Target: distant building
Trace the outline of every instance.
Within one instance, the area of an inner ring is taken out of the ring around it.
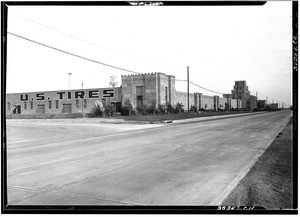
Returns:
[[[260,110],[265,110],[266,108],[266,100],[257,100],[257,108]]]
[[[249,106],[250,110],[252,110],[256,108],[257,108],[257,97],[252,95],[250,95],[249,102]]]
[[[232,98],[232,94],[223,94],[223,98]]]
[[[231,93],[233,99],[240,99],[242,102],[242,108],[246,108],[250,109],[250,91],[248,90],[248,86],[246,85],[246,81],[235,81],[235,84],[232,91],[231,90],[232,95]]]
[[[271,110],[278,110],[278,103],[272,103],[267,106],[269,106]]]

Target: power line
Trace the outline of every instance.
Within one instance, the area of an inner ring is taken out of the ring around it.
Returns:
[[[20,38],[43,46],[60,52],[86,60],[92,62],[103,65],[109,67],[124,71],[136,74],[141,74],[143,73],[137,72],[119,67],[108,64],[101,62],[88,58],[60,49],[34,40],[14,33],[8,32],[7,33]],[[188,82],[200,88],[214,93],[223,94],[223,93],[215,91],[205,88],[190,81]],[[187,82],[186,80],[174,79],[177,81],[182,81]]]
[[[219,94],[225,94],[220,92],[219,92],[208,89],[194,83],[190,81],[190,83],[198,87],[211,92]]]
[[[200,88],[208,91],[211,92],[219,94],[225,94],[223,93],[211,90],[196,84],[190,81],[188,82]],[[187,82],[187,80],[174,79],[176,80],[174,81],[182,81]]]
[[[141,74],[141,73],[130,70],[129,70],[119,67],[108,64],[84,57],[70,52],[62,50],[63,49],[56,48],[52,46],[39,42],[17,34],[9,32],[7,32],[7,33],[20,38],[43,46],[60,52],[79,58],[92,62],[103,65],[109,67],[124,71],[136,74]]]
[[[157,62],[150,60],[146,60],[142,58],[138,58],[138,57],[126,54],[115,50],[100,46],[100,45],[93,43],[83,39],[77,37],[59,30],[58,30],[54,28],[41,23],[28,18],[16,13],[12,13],[26,20],[44,27],[49,29],[51,30],[67,36],[75,39],[80,41],[91,45],[114,53],[136,59],[142,60],[148,62],[154,63],[157,64],[161,64],[170,66],[171,65],[167,64]],[[174,67],[176,66],[171,66]]]
[[[175,81],[182,81],[187,82],[187,80],[185,80],[175,79]]]
[[[67,33],[61,31],[53,28],[44,24],[38,22],[23,16],[15,13],[13,13],[20,17],[31,22],[39,25],[52,30],[61,34],[71,37],[75,39],[89,44],[105,49],[112,51],[114,51],[107,48],[103,47],[102,47],[98,45],[87,41],[71,35]]]

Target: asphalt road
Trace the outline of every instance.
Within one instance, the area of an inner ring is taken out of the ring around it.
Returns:
[[[7,121],[8,142],[7,147],[7,164],[8,204],[13,205],[220,205],[222,201],[245,175],[258,158],[271,143],[291,117],[291,111],[281,111],[222,119],[195,122],[175,123],[152,128],[138,127],[131,126],[131,131],[125,131],[126,125],[82,124],[69,124],[58,122]]]

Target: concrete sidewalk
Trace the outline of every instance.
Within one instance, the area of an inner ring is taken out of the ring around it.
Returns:
[[[204,117],[194,118],[185,119],[179,120],[175,120],[171,122],[175,123],[189,123],[208,120],[222,119],[234,117],[243,116],[259,114],[262,114],[266,112],[256,112],[254,113],[250,113],[234,114],[223,115],[213,116]]]
[[[106,123],[125,124],[125,123],[130,124],[151,124],[170,123],[191,123],[195,122],[208,120],[221,119],[234,117],[250,115],[261,114],[266,112],[254,112],[256,113],[252,113],[232,114],[224,115],[212,116],[204,117],[192,118],[177,120],[172,120],[154,121],[147,121],[127,120],[123,119],[107,118],[99,118],[94,120],[95,122]],[[87,119],[87,121],[91,120],[92,119]]]

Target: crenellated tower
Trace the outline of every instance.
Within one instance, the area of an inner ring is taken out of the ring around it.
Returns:
[[[125,75],[121,76],[122,82],[122,105],[128,99],[132,104],[134,108],[144,105],[148,106],[153,104],[154,101],[156,107],[159,105],[165,105],[169,103],[173,105],[175,104],[174,100],[175,96],[175,77],[173,76],[158,72],[154,72],[152,73],[139,74],[129,75]]]

